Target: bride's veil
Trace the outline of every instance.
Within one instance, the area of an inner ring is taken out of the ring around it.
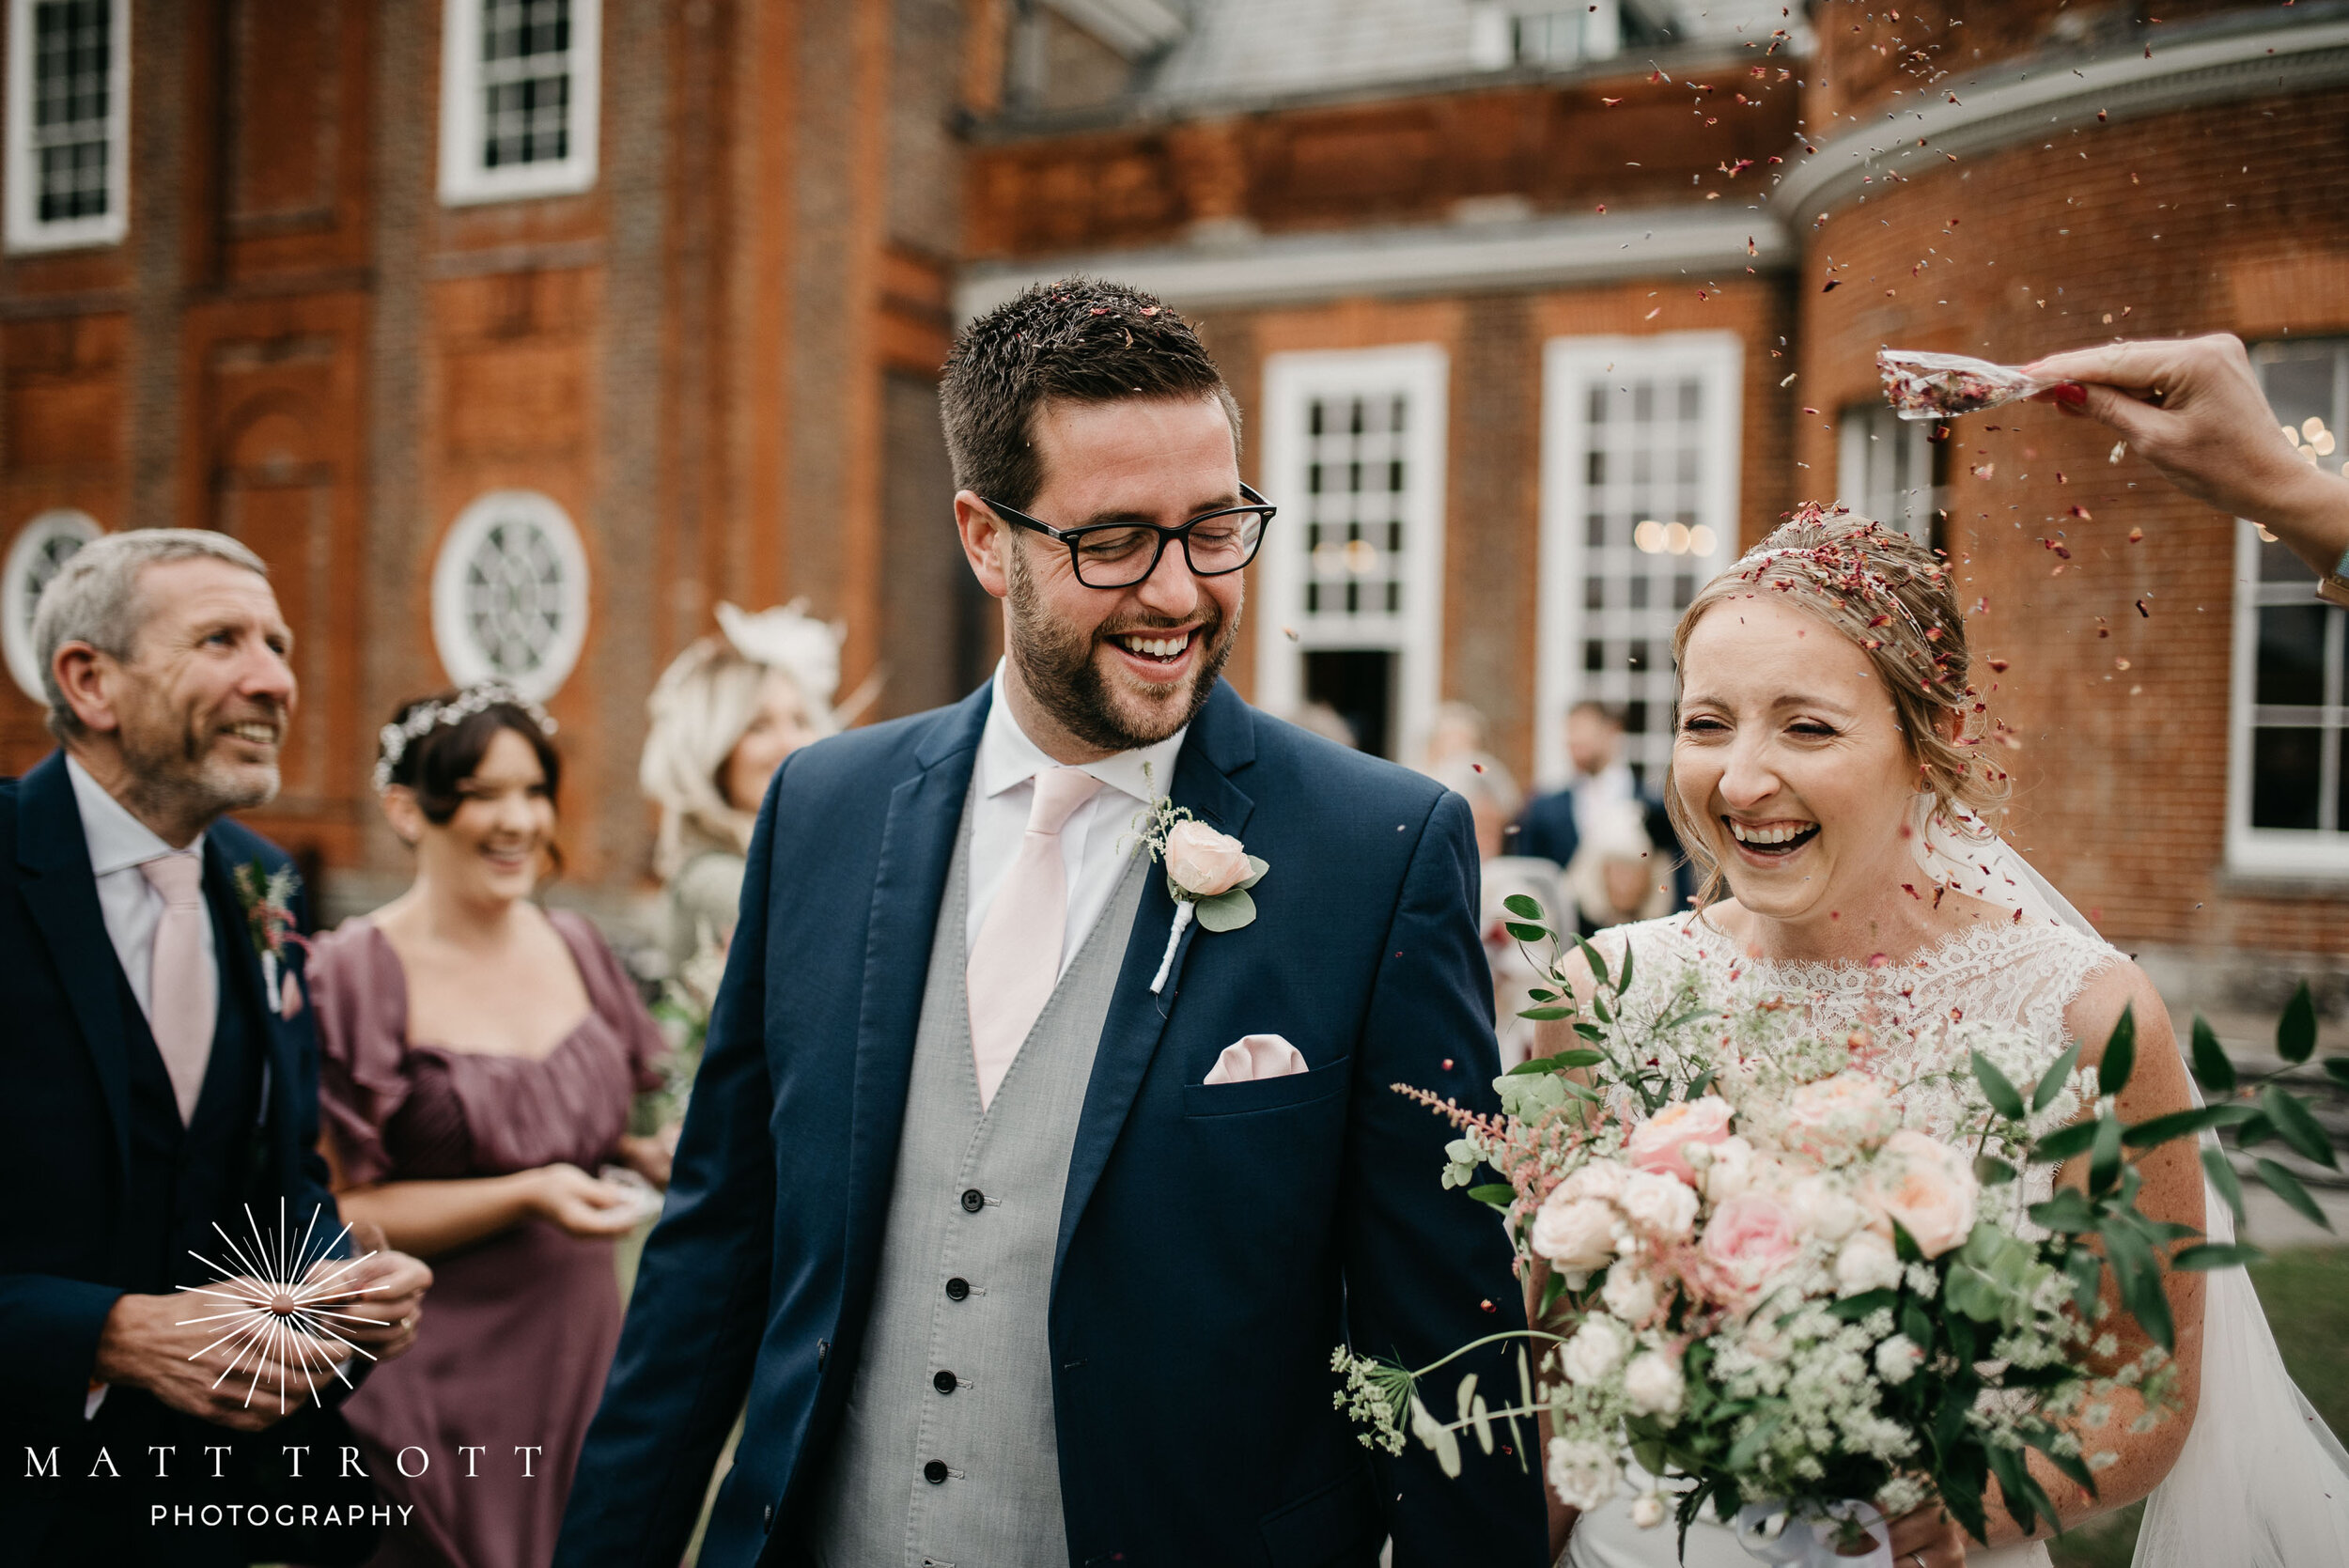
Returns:
[[[2287,1374],[2248,1273],[2234,1266],[2206,1276],[2200,1391],[2193,1424],[2170,1475],[2148,1498],[2133,1568],[2309,1568],[2320,1564],[2349,1564],[2349,1454]],[[1930,793],[1921,793],[1912,818],[1912,849],[1921,867],[1933,880],[2020,913],[2025,923],[2061,923],[2092,937],[2097,933],[2061,893],[1974,815],[1958,808],[1954,822]],[[2205,1181],[2205,1233],[2212,1243],[2233,1240],[2232,1211]]]

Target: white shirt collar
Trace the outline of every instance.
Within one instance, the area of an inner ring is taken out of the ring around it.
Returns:
[[[1046,768],[1062,766],[1030,738],[1019,723],[1006,698],[1003,661],[1000,660],[993,677],[990,706],[980,742],[977,767],[981,797],[989,799],[1030,780]],[[1164,740],[1080,766],[1083,771],[1143,804],[1170,793],[1174,766],[1188,729],[1188,725]]]
[[[177,851],[111,795],[70,753],[64,760],[76,799],[94,876],[101,877],[179,852],[200,853],[203,843],[201,832],[184,851]]]

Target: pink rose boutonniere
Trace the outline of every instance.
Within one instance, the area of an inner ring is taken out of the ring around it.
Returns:
[[[1268,862],[1247,853],[1240,840],[1206,826],[1164,797],[1157,797],[1137,820],[1137,830],[1151,858],[1166,865],[1169,893],[1176,905],[1165,952],[1150,988],[1154,995],[1162,991],[1183,932],[1193,918],[1208,932],[1241,929],[1255,919],[1256,911],[1250,891],[1268,873]]]
[[[289,902],[298,881],[290,864],[270,873],[257,860],[234,868],[231,878],[246,918],[248,934],[261,963],[268,1006],[288,1021],[299,1015],[303,1004],[301,987],[283,955],[288,945],[306,947],[306,942],[296,930]]]

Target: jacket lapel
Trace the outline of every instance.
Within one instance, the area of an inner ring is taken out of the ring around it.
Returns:
[[[27,877],[26,902],[60,975],[75,1022],[91,1053],[107,1109],[125,1191],[130,1173],[129,1058],[117,979],[120,970],[98,898],[86,836],[62,752],[53,753],[24,777],[19,792],[17,862]]]
[[[847,1255],[851,1290],[860,1296],[869,1289],[887,1218],[890,1186],[901,1133],[924,985],[954,847],[991,693],[984,687],[945,714],[916,753],[918,771],[893,789],[877,858],[857,1031],[850,1115]]]
[[[1054,1290],[1070,1239],[1122,1130],[1180,993],[1185,967],[1200,928],[1194,920],[1186,929],[1161,994],[1149,989],[1162,957],[1174,907],[1162,869],[1153,868],[1147,878],[1096,1055],[1073,1147],[1055,1251]],[[1254,761],[1252,719],[1245,702],[1221,680],[1191,725],[1176,764],[1169,799],[1209,825],[1235,837],[1242,837],[1254,803],[1229,777]]]

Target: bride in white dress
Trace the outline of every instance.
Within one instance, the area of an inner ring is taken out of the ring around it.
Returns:
[[[1714,874],[1697,911],[1608,931],[1595,941],[1610,965],[1631,946],[1637,990],[1670,987],[1686,967],[1764,977],[1834,1028],[1863,1025],[1893,1049],[1898,1079],[1946,1068],[1942,1023],[1961,1017],[2025,1031],[2041,1043],[2044,1067],[2077,1038],[2092,1063],[2124,1008],[2134,1010],[2139,1051],[2119,1111],[2132,1123],[2197,1103],[2163,1005],[2150,982],[1980,820],[2005,795],[2005,775],[1973,744],[1983,705],[1969,685],[1966,630],[1943,566],[1919,545],[1860,519],[1802,514],[1701,593],[1681,619],[1673,648],[1682,681],[1669,803],[1685,846]],[[2033,1456],[2033,1470],[2070,1525],[2149,1496],[2137,1568],[2294,1568],[2349,1563],[2349,1458],[2286,1377],[2248,1279],[2239,1271],[2170,1276],[2181,1407],[2145,1433],[2130,1430],[2134,1410],[2119,1409],[2088,1445],[2116,1453],[2092,1498]],[[2046,1568],[2046,1546],[2026,1541],[1994,1499],[1988,1549],[1928,1512],[1894,1524],[1897,1568]],[[1551,1500],[1570,1568],[1662,1568],[1680,1560],[1673,1528],[1636,1528],[1627,1494],[1579,1520]],[[2226,1204],[2205,1192],[2193,1148],[2180,1141],[2143,1159],[2140,1207],[2150,1216],[2231,1235]],[[1688,1568],[1745,1568],[1754,1560],[1710,1516],[1687,1537]],[[1944,1089],[1921,1085],[1903,1108],[1909,1126],[1952,1135],[1957,1109]],[[2046,1199],[2059,1173],[2041,1169],[2017,1185],[2016,1203]]]

